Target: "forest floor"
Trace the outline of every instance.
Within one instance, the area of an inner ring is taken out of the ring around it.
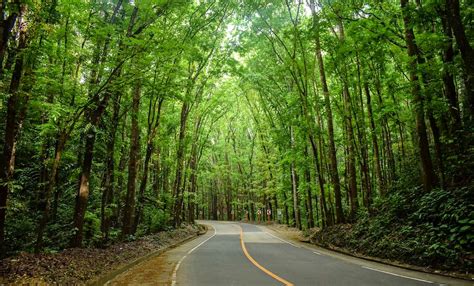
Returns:
[[[71,285],[84,284],[89,283],[110,272],[121,268],[129,264],[135,260],[151,253],[171,247],[197,235],[200,229],[195,226],[187,226],[182,228],[158,233],[142,237],[134,241],[116,243],[106,248],[80,248],[67,249],[59,253],[49,254],[41,254],[21,253],[15,256],[0,260],[0,285],[6,284],[19,285],[40,285],[57,284],[62,285],[66,284]]]
[[[348,247],[339,246],[344,244],[338,241],[352,229],[351,225],[347,224],[340,226],[337,230],[331,229],[324,231],[318,228],[314,228],[306,231],[300,231],[299,229],[280,224],[273,224],[268,226],[269,228],[279,233],[288,239],[313,244],[323,248],[359,258],[391,265],[407,269],[412,270],[436,274],[457,278],[466,279],[471,281],[474,280],[474,273],[470,272],[450,271],[446,269],[442,270],[430,267],[424,267],[406,263],[402,261],[394,259],[389,259],[367,255],[359,251],[355,251]],[[320,241],[323,236],[324,241]],[[333,235],[328,235],[330,233]]]

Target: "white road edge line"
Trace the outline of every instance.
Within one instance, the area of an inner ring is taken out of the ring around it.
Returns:
[[[434,284],[434,282],[427,280],[420,279],[406,276],[393,273],[376,269],[364,266],[361,267],[370,270],[379,272],[387,274],[404,278],[418,281],[427,283]]]
[[[174,269],[172,275],[172,281],[171,285],[174,286],[176,285],[177,275],[177,271],[178,271],[181,264],[187,256],[188,255],[190,254],[199,247],[205,243],[216,235],[216,230],[213,226],[214,230],[214,231],[213,235],[208,238],[196,246],[192,249],[188,251],[186,255],[185,255],[179,260]]]
[[[280,238],[268,232],[264,232],[276,238],[281,241],[291,245],[297,248],[301,248],[301,246],[296,245],[290,242]]]
[[[313,251],[313,253],[318,255],[322,255],[322,254],[316,251]]]

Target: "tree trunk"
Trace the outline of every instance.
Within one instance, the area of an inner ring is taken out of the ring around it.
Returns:
[[[352,122],[352,115],[351,108],[352,104],[348,85],[347,70],[345,63],[343,61],[342,71],[343,91],[342,89],[343,96],[344,118],[346,132],[347,138],[346,144],[347,148],[347,157],[348,185],[350,205],[351,211],[349,216],[353,219],[357,210],[358,206],[357,191],[357,180],[354,145],[355,143]],[[341,45],[345,45],[345,38],[344,27],[341,19],[338,23],[339,31],[339,40]]]
[[[411,20],[408,9],[408,0],[400,0],[405,30],[405,38],[407,46],[407,52],[410,59],[409,68],[410,80],[412,87],[413,102],[415,110],[416,126],[418,138],[418,145],[420,156],[422,172],[422,179],[425,192],[430,192],[436,183],[436,177],[434,173],[433,168],[426,129],[426,125],[424,115],[424,102],[420,88],[420,84],[417,73],[417,47],[413,30],[411,24]]]
[[[450,69],[454,64],[454,59],[453,40],[452,29],[449,22],[448,10],[444,7],[440,7],[439,17],[440,16],[444,34],[446,38],[445,41],[445,45],[442,54],[442,58],[444,66],[443,74],[442,78],[444,87],[444,93],[449,105],[449,111],[451,119],[450,130],[451,135],[457,131],[461,130],[462,126],[458,97],[454,81],[454,77]]]
[[[17,138],[22,126],[23,120],[26,114],[26,107],[28,100],[28,96],[20,96],[19,91],[20,83],[22,76],[24,61],[24,55],[23,51],[27,46],[27,22],[25,16],[27,8],[26,4],[20,5],[20,12],[18,18],[19,35],[18,44],[18,51],[8,93],[7,110],[4,138],[3,155],[0,161],[0,257],[5,253],[5,225],[7,204],[7,200],[10,189],[11,179],[13,175],[15,167],[15,154]]]
[[[322,213],[321,218],[323,227],[333,225],[333,222],[332,217],[329,213],[327,205],[325,191],[323,174],[322,173],[322,168],[321,168],[318,156],[318,152],[316,147],[316,143],[314,142],[314,138],[310,137],[310,141],[313,155],[313,159],[315,167],[316,172],[318,176],[318,182],[320,190],[320,208]]]
[[[67,133],[62,130],[57,141],[56,145],[54,158],[49,177],[49,181],[47,185],[44,199],[45,203],[42,216],[39,223],[37,230],[37,239],[35,245],[35,253],[39,253],[43,247],[43,237],[47,224],[49,220],[51,208],[51,196],[56,185],[56,180],[58,173],[59,166],[64,148],[66,143],[67,137]]]
[[[115,190],[114,198],[116,198],[116,204],[118,205],[114,212],[113,219],[115,225],[119,225],[119,221],[121,216],[122,209],[121,205],[123,194],[125,177],[124,173],[127,166],[127,161],[128,159],[126,149],[127,151],[127,147],[125,143],[125,139],[127,131],[126,125],[127,119],[127,113],[123,120],[123,124],[121,134],[121,139],[122,145],[119,152],[120,158],[117,169],[118,176],[117,181],[117,187]]]
[[[372,202],[372,187],[371,183],[369,167],[368,150],[368,145],[366,133],[366,124],[364,104],[361,71],[361,67],[359,59],[358,53],[356,57],[357,69],[357,83],[359,100],[356,106],[358,110],[353,110],[354,115],[356,123],[358,136],[359,138],[360,160],[362,184],[362,190],[364,206],[370,211]]]
[[[111,219],[113,212],[110,207],[113,201],[114,190],[115,172],[115,162],[114,158],[115,150],[116,136],[117,130],[119,123],[120,103],[121,95],[116,94],[113,106],[113,111],[111,129],[109,133],[106,149],[106,170],[104,176],[103,189],[101,205],[101,229],[104,240],[108,240],[109,231],[110,227]]]
[[[189,192],[190,194],[188,212],[188,223],[194,224],[195,217],[194,214],[196,202],[195,201],[196,197],[197,185],[197,166],[198,166],[196,150],[192,150],[191,154],[190,165],[190,188]]]
[[[9,39],[11,38],[13,29],[18,16],[18,13],[12,11],[5,20],[5,11],[6,1],[2,1],[0,11],[1,18],[0,29],[0,78],[3,77],[4,72],[3,65],[6,53],[8,46]],[[20,1],[15,1],[15,4],[19,6]]]
[[[375,123],[372,110],[372,105],[370,92],[368,83],[366,81],[364,84],[364,88],[366,96],[367,108],[367,113],[369,118],[373,151],[375,167],[375,171],[379,193],[383,197],[385,194],[385,186],[384,179],[382,173],[380,158],[380,154],[379,149]]]
[[[334,135],[333,118],[329,91],[327,83],[320,41],[319,24],[319,20],[315,10],[314,0],[310,0],[313,17],[313,27],[315,34],[316,56],[319,69],[320,79],[322,87],[325,105],[328,126],[329,146],[330,168],[331,181],[334,189],[336,209],[336,222],[340,223],[344,222],[341,194],[336,151],[334,139]]]
[[[147,144],[142,176],[140,184],[138,199],[138,206],[134,222],[134,226],[133,228],[135,233],[138,226],[143,213],[144,202],[146,186],[147,186],[149,170],[149,165],[152,155],[154,151],[154,140],[159,128],[161,114],[161,110],[163,99],[159,99],[158,106],[156,112],[154,116],[154,123],[149,114],[149,124],[147,138]]]
[[[73,225],[75,229],[75,234],[71,242],[71,247],[81,247],[82,245],[83,234],[84,218],[86,210],[89,193],[89,184],[91,172],[93,155],[93,150],[95,142],[96,136],[95,126],[89,128],[85,134],[86,140],[84,150],[81,174],[80,178],[79,189],[77,194],[75,207],[74,214]],[[91,121],[95,121],[93,118]]]
[[[350,217],[353,219],[357,211],[358,206],[357,191],[357,179],[355,163],[354,140],[351,111],[350,109],[351,101],[347,84],[345,81],[343,89],[343,93],[345,113],[345,117],[347,138],[348,179],[349,195],[351,212]]]
[[[225,158],[227,166],[226,176],[225,199],[227,216],[227,220],[231,221],[232,220],[232,185],[230,177],[231,167],[229,161],[227,151],[225,154]]]
[[[96,130],[99,126],[100,121],[110,99],[113,94],[110,92],[104,92],[102,98],[100,98],[100,90],[95,93],[90,94],[90,99],[93,103],[86,112],[86,118],[90,128],[86,132],[86,141],[81,173],[80,178],[79,189],[77,194],[74,215],[74,227],[76,232],[71,242],[71,247],[81,247],[82,245],[84,217],[86,210],[90,189],[89,184],[93,158],[93,152],[96,136]],[[91,86],[90,90],[97,86],[102,71],[98,68],[105,62],[108,52],[108,46],[111,35],[108,35],[101,50],[99,46],[95,49],[92,61],[93,67],[90,73],[89,81]],[[105,84],[107,85],[119,77],[125,60],[122,60],[113,68],[109,77]],[[130,32],[136,20],[137,12],[138,7],[134,7],[128,27],[126,36],[131,37]],[[122,4],[122,0],[118,0],[116,4],[111,18],[109,22],[114,23],[117,14]],[[120,45],[119,52],[124,46]]]
[[[464,26],[461,19],[460,10],[460,5],[459,0],[446,0],[446,4],[448,11],[448,20],[451,27],[454,35],[464,63],[464,68],[466,75],[465,83],[466,89],[466,94],[468,106],[469,115],[468,117],[471,122],[473,120],[474,112],[474,51],[470,44],[465,32]]]
[[[185,102],[183,102],[181,111],[180,124],[180,128],[177,154],[176,159],[177,157],[176,174],[175,179],[173,187],[174,207],[174,212],[173,214],[174,218],[174,222],[175,228],[181,224],[181,215],[183,198],[182,181],[183,173],[185,144],[186,130],[186,126],[189,110],[188,104]],[[216,206],[216,212],[217,210],[217,204]]]
[[[307,227],[309,228],[313,228],[314,226],[314,221],[313,204],[312,200],[311,183],[311,175],[310,170],[308,166],[305,166],[305,182],[307,186],[306,187],[306,198],[307,204],[306,202],[307,208]],[[308,155],[308,151],[306,146],[305,150],[305,154],[306,158]]]
[[[292,194],[293,200],[293,215],[294,213],[295,226],[299,229],[301,229],[301,219],[299,202],[298,183],[298,177],[296,171],[295,163],[293,160],[290,165],[291,171]],[[295,145],[294,147],[294,140],[293,127],[290,127],[290,139],[291,148],[294,152]]]
[[[139,79],[135,84],[132,102],[131,123],[130,148],[129,157],[127,191],[124,211],[122,225],[122,232],[121,234],[122,238],[133,234],[133,225],[135,212],[136,188],[138,168],[138,160],[140,148],[140,135],[138,121],[141,90],[141,83]]]

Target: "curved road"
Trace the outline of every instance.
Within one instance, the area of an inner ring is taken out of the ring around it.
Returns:
[[[137,266],[122,274],[107,284],[112,285],[180,285],[184,286],[237,285],[247,286],[254,285],[359,285],[369,286],[391,285],[395,286],[402,285],[473,285],[470,282],[417,272],[350,257],[308,245],[283,239],[278,234],[263,226],[232,222],[199,221],[211,227],[208,233]]]

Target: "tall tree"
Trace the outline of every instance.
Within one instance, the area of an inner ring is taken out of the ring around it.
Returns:
[[[409,67],[410,81],[412,89],[413,103],[415,106],[415,112],[418,147],[421,165],[422,177],[424,189],[427,192],[431,191],[436,184],[437,179],[433,169],[433,166],[430,153],[424,113],[424,99],[421,93],[421,89],[418,75],[417,62],[417,54],[418,48],[415,40],[415,36],[413,31],[408,0],[401,0],[400,3],[403,15],[403,20],[405,28],[405,39],[407,46],[407,53],[409,57]]]

